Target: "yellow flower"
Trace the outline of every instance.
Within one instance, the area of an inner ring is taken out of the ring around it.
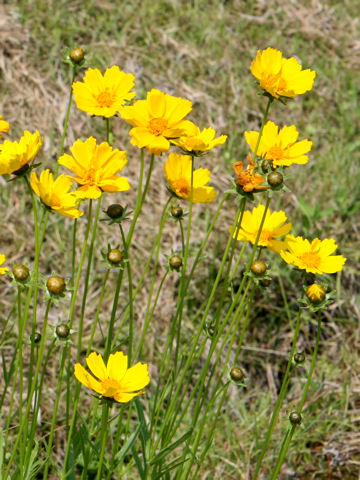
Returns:
[[[164,172],[170,190],[177,196],[186,200],[190,200],[191,186],[191,157],[172,153],[164,164]],[[213,201],[216,196],[216,192],[214,188],[205,185],[210,181],[210,171],[207,169],[200,168],[193,171],[193,203],[208,203]]]
[[[148,385],[150,381],[147,364],[143,364],[139,362],[130,368],[128,368],[128,357],[121,352],[117,352],[110,355],[106,366],[101,355],[93,352],[86,359],[87,365],[94,376],[90,375],[81,364],[76,363],[74,373],[76,378],[87,387],[93,390],[103,397],[112,398],[116,401],[122,403],[127,403],[133,398],[143,393],[141,389]]]
[[[182,119],[192,110],[192,103],[188,100],[166,94],[157,89],[152,89],[147,95],[147,99],[137,101],[134,105],[122,107],[120,113],[123,119],[130,123],[133,127],[129,133],[131,137],[131,143],[141,148],[146,147],[149,152],[158,155],[169,150],[170,146],[169,139],[177,138],[185,134],[192,123]]]
[[[289,166],[293,164],[306,164],[309,160],[306,154],[312,149],[312,142],[308,140],[297,141],[299,133],[294,125],[290,126],[284,126],[279,132],[279,128],[273,121],[269,121],[265,124],[256,155],[264,157],[269,160],[271,160],[274,167],[281,166]],[[245,138],[251,149],[254,152],[257,143],[259,132],[253,131],[245,131]]]
[[[215,139],[216,132],[212,127],[206,128],[200,131],[199,127],[194,124],[189,123],[188,128],[187,134],[171,141],[175,145],[179,147],[186,152],[190,152],[195,155],[198,155],[211,149],[216,146],[224,144],[227,138],[227,135],[222,135]]]
[[[10,126],[8,122],[4,120],[3,121],[3,116],[0,115],[0,138],[2,138],[1,132],[2,133],[7,133],[9,130]]]
[[[0,175],[13,173],[19,170],[34,159],[42,145],[43,139],[38,131],[32,134],[28,131],[25,131],[19,142],[6,140],[0,145]]]
[[[76,194],[79,198],[88,198],[95,199],[100,197],[103,191],[111,193],[129,190],[130,186],[127,178],[116,176],[116,174],[122,170],[127,163],[126,152],[113,149],[106,141],[97,146],[95,137],[90,137],[84,142],[78,139],[70,149],[72,155],[66,154],[60,157],[58,162],[70,170],[78,176],[69,176],[82,187],[77,189]]]
[[[78,200],[74,194],[69,192],[72,185],[71,179],[65,175],[61,175],[54,181],[53,176],[49,169],[45,169],[40,175],[40,179],[38,179],[36,173],[33,171],[30,176],[30,183],[33,190],[37,196],[39,196],[43,203],[52,209],[68,217],[76,218],[84,214],[78,210],[77,205]]]
[[[86,112],[90,115],[102,116],[108,118],[113,116],[118,112],[125,102],[130,100],[137,94],[130,91],[135,85],[135,78],[133,74],[128,74],[122,71],[115,65],[105,71],[104,75],[97,69],[89,68],[85,73],[83,82],[75,82],[72,87],[76,104],[79,109]]]
[[[307,239],[303,239],[301,236],[297,237],[289,235],[286,238],[284,247],[280,254],[284,261],[291,265],[297,266],[300,269],[305,269],[307,272],[316,274],[333,273],[340,271],[347,259],[341,255],[331,255],[337,249],[337,245],[334,239],[327,239],[321,240],[317,238],[310,243]]]
[[[1,265],[5,262],[6,258],[7,257],[3,254],[0,254],[0,265]],[[8,267],[1,267],[0,270],[0,274],[3,275],[8,271]]]
[[[282,57],[282,52],[272,48],[268,48],[263,51],[258,50],[256,58],[251,65],[251,73],[260,81],[260,87],[270,94],[273,98],[286,97],[294,97],[304,93],[312,89],[316,72],[309,69],[303,70],[297,59],[293,57],[286,59]]]
[[[292,229],[292,223],[288,223],[284,225],[287,220],[286,214],[282,211],[271,212],[268,208],[262,230],[259,238],[258,245],[266,247],[276,252],[280,252],[284,248],[285,242],[274,239],[286,235]],[[237,236],[237,240],[244,241],[248,241],[255,245],[255,243],[264,213],[265,209],[265,205],[260,205],[255,207],[252,212],[248,210],[244,212],[242,222]],[[233,232],[233,237],[235,238],[237,228],[235,228]],[[233,229],[230,226],[230,231]]]

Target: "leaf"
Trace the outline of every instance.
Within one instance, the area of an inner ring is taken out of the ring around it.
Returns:
[[[135,432],[133,433],[125,444],[117,454],[115,457],[115,462],[119,462],[125,457],[128,452],[133,446],[136,439],[139,434],[141,428],[140,424],[139,424]]]
[[[165,457],[177,447],[183,443],[192,433],[193,432],[193,428],[189,429],[186,433],[173,443],[158,453],[150,462],[151,466],[152,465],[157,463]]]

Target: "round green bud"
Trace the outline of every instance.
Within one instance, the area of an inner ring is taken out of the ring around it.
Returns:
[[[178,270],[181,268],[182,264],[182,258],[178,255],[174,255],[170,258],[169,263],[172,269]]]
[[[270,186],[274,187],[278,187],[282,185],[283,183],[283,176],[280,172],[274,171],[267,176],[267,181]]]
[[[180,206],[176,205],[171,208],[171,215],[175,218],[181,218],[183,215],[183,210]]]
[[[35,332],[32,338],[33,342],[36,344],[38,344],[41,340],[41,334],[39,332]]]
[[[70,328],[65,324],[61,324],[56,327],[56,335],[60,338],[66,338],[69,336],[70,332]]]
[[[302,418],[301,414],[295,411],[294,411],[290,413],[289,418],[290,421],[292,425],[297,425],[301,424]]]
[[[238,382],[242,380],[243,379],[245,375],[242,369],[238,367],[233,367],[230,372],[230,376],[233,381]]]
[[[123,253],[118,249],[113,249],[109,251],[107,255],[107,259],[108,259],[110,263],[115,264],[119,264],[123,259]]]
[[[109,217],[113,219],[115,219],[119,218],[123,215],[124,209],[120,204],[113,204],[109,206],[106,212]]]
[[[62,294],[65,290],[66,286],[65,281],[62,277],[58,276],[50,276],[47,282],[47,288],[50,293],[57,295]]]
[[[16,280],[20,281],[24,281],[28,278],[30,273],[28,268],[26,266],[22,265],[16,265],[13,269],[12,271],[14,276]]]
[[[294,355],[294,359],[295,363],[300,364],[304,362],[305,360],[305,356],[304,352],[299,352]]]
[[[267,267],[264,261],[260,260],[256,260],[258,261],[254,261],[251,266],[251,272],[256,275],[262,275],[266,273]]]
[[[71,50],[69,55],[70,57],[70,58],[74,64],[78,64],[82,62],[85,56],[85,53],[83,49],[79,47],[76,47]]]

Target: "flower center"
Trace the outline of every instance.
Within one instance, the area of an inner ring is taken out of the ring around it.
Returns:
[[[306,252],[300,256],[300,258],[304,263],[307,267],[312,268],[316,268],[320,265],[321,261],[321,259],[319,255],[317,253],[313,252]]]
[[[114,394],[120,390],[120,385],[116,380],[110,378],[103,380],[101,383],[102,388],[104,389],[104,393],[101,395],[108,397],[112,397]]]
[[[184,177],[180,177],[173,182],[173,188],[175,193],[180,197],[184,198],[188,198],[190,195],[190,187],[189,183]]]
[[[83,180],[89,184],[93,185],[95,182],[95,173],[96,173],[94,168],[92,167],[91,167],[86,174],[83,179]]]
[[[264,228],[261,232],[259,241],[264,242],[268,242],[272,240],[273,238],[273,232],[272,232],[268,230],[264,230]],[[256,234],[257,236],[257,231]]]
[[[260,82],[260,87],[268,91],[272,94],[273,93],[277,93],[275,94],[281,95],[280,91],[281,92],[287,90],[287,84],[284,78],[281,78],[280,74],[268,74],[263,77]]]
[[[148,128],[152,134],[158,136],[162,135],[163,131],[167,128],[167,122],[165,119],[161,118],[152,118],[148,124]]]
[[[105,91],[100,92],[100,93],[96,98],[96,100],[99,106],[103,108],[108,108],[112,106],[114,101],[113,96],[109,91],[107,88]]]
[[[271,147],[267,153],[266,157],[271,160],[280,160],[284,158],[285,156],[285,154],[282,148],[278,145],[275,145]]]

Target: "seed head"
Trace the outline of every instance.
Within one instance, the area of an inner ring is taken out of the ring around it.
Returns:
[[[124,211],[124,208],[119,204],[113,204],[109,206],[106,212],[109,217],[113,219],[115,219],[119,218],[123,215]]]
[[[252,273],[256,275],[262,275],[266,273],[267,267],[264,261],[260,260],[259,260],[252,262],[251,269]]]
[[[66,286],[65,280],[62,277],[58,276],[50,276],[47,282],[47,288],[49,292],[53,294],[58,295],[62,294],[65,290]]]
[[[274,171],[275,172],[271,172],[267,177],[267,180],[268,184],[272,187],[280,187],[283,183],[283,176],[280,172]]]
[[[230,374],[231,379],[237,382],[241,381],[244,377],[245,376],[243,371],[242,369],[238,367],[235,367],[231,369]]]
[[[178,255],[174,255],[170,258],[169,263],[172,269],[178,270],[181,268],[182,264],[182,258]]]
[[[290,421],[292,425],[299,425],[301,423],[302,419],[302,418],[301,414],[295,411],[294,411],[290,413],[289,418]]]
[[[58,337],[63,339],[68,337],[70,332],[70,328],[65,324],[61,324],[56,327],[56,334]]]
[[[71,60],[74,64],[78,64],[82,62],[85,56],[85,53],[83,49],[79,47],[76,47],[71,50],[69,55]]]
[[[109,251],[107,255],[107,259],[108,259],[110,263],[115,264],[119,264],[123,259],[123,253],[118,249],[113,249]]]
[[[24,281],[28,278],[30,273],[28,268],[25,266],[20,264],[15,266],[12,271],[16,280],[20,281]]]

